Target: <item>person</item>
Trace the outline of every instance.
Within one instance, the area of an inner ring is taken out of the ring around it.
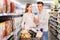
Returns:
[[[43,40],[48,40],[48,23],[49,15],[47,11],[46,10],[45,8],[44,10],[44,3],[42,2],[37,2],[38,13],[39,19],[39,29],[42,30],[43,30]]]
[[[36,27],[36,26],[34,22],[34,16],[32,12],[32,6],[29,2],[28,4],[27,2],[25,10],[25,14],[23,16],[22,25],[22,29],[30,30],[28,29],[32,28]]]

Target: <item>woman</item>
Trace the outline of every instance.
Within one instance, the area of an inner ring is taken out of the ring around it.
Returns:
[[[28,30],[32,28],[35,28],[36,26],[34,22],[34,16],[32,12],[32,5],[28,3],[27,5],[26,3],[25,14],[23,16],[22,27],[22,29]]]

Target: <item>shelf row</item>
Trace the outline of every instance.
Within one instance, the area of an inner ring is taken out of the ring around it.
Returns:
[[[57,22],[59,21],[52,18],[50,18],[50,23],[53,24],[53,25],[58,27],[59,29],[60,27],[60,22]],[[56,26],[56,24],[57,24],[57,25]]]
[[[54,30],[58,32],[60,35],[60,28],[56,28],[56,27],[50,24],[50,27]]]
[[[57,23],[50,21],[48,22],[57,28]]]
[[[50,29],[50,33],[58,40],[59,40],[57,36],[55,35],[54,34]]]
[[[3,22],[7,20],[11,20],[13,18],[22,17],[24,15],[22,14],[8,14],[4,15],[0,15],[0,22]]]
[[[56,40],[60,40],[60,13],[56,12],[57,13],[53,12],[55,13],[50,13],[49,25],[50,31],[52,34],[53,35],[58,39]],[[57,31],[57,35],[56,33]],[[55,33],[55,31],[56,31],[56,32]],[[56,34],[56,35],[55,36],[55,34]]]
[[[57,31],[57,28],[54,26],[50,24],[50,27]]]
[[[2,39],[3,40],[8,40],[10,37],[15,35],[16,38],[18,34],[21,30],[20,26],[19,28],[18,28],[12,32],[11,31],[10,35],[7,36]],[[14,39],[16,39],[15,37]]]

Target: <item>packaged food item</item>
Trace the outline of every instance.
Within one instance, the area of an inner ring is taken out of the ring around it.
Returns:
[[[15,9],[15,5],[14,2],[10,2],[10,13],[14,13]]]
[[[9,35],[12,31],[12,21],[10,20],[8,21],[6,21],[5,24],[5,36]]]
[[[10,13],[10,0],[8,0],[7,5],[7,13]]]
[[[10,13],[10,0],[4,0],[4,1],[3,5],[4,3],[3,8],[3,12],[6,13]]]
[[[5,8],[4,12],[7,13],[8,5],[8,0],[4,0],[4,8]]]
[[[3,38],[5,27],[5,22],[1,22],[3,23],[0,23],[0,40]]]
[[[14,30],[18,28],[19,27],[20,27],[22,19],[21,17],[16,17],[18,18],[14,18],[13,21],[13,28]],[[17,22],[17,20],[18,20],[18,21]]]

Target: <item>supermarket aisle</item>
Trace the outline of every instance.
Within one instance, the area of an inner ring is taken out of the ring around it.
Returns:
[[[25,5],[28,2],[32,4],[32,7],[33,7],[32,9],[33,9],[32,11],[33,11],[33,13],[37,13],[37,8],[36,7],[38,6],[36,5],[38,1],[40,1],[40,0],[0,0],[0,40],[20,40],[20,37],[21,37],[21,24],[23,19],[22,17],[23,17],[25,11]],[[48,39],[48,40],[59,40],[60,39],[60,11],[59,11],[60,10],[60,6],[59,7],[60,3],[57,2],[57,1],[54,3],[54,1],[53,0],[49,0],[47,1],[47,0],[42,0],[43,3],[44,3],[44,9],[45,9],[50,12],[51,9],[51,14],[49,14],[50,15],[50,18],[49,18],[49,28],[48,28],[48,34],[45,32],[45,34],[42,36],[41,40],[47,40]],[[41,22],[45,22],[45,24],[47,24],[47,22],[45,21],[45,19],[43,19],[44,16],[47,18],[48,16],[47,16],[48,14],[45,14],[44,15],[42,14],[42,16],[40,16],[41,17],[40,20]],[[36,36],[36,33],[34,32],[35,30],[31,34],[29,32],[31,32],[31,30],[28,32],[26,34],[28,34],[28,35],[25,35],[28,36],[29,35],[29,36],[34,36],[35,37]],[[40,10],[40,12],[39,13],[41,13],[41,10],[40,9],[41,9],[41,5],[39,6],[38,7],[40,7],[39,11]],[[44,27],[45,27],[45,30],[47,30],[47,28],[46,28],[47,26],[45,25]],[[39,31],[43,31],[39,28]],[[22,35],[22,37],[24,37],[25,38],[25,36],[24,36],[25,34],[24,35]],[[36,16],[37,14],[34,14],[35,15],[35,17],[38,17]],[[31,25],[30,26],[34,23],[30,23]],[[55,6],[51,8],[51,6]],[[38,39],[34,39],[34,40],[38,40]],[[42,28],[43,26],[41,26],[42,29],[44,29]],[[37,35],[40,36],[41,34]],[[31,40],[33,40],[32,38]],[[44,10],[43,13],[44,13]],[[44,35],[46,35],[44,36]],[[47,37],[49,37],[47,38]],[[60,2],[60,1],[59,2]],[[38,3],[39,4],[39,3]],[[56,4],[57,3],[57,4]],[[57,5],[58,5],[58,6]],[[56,8],[55,8],[56,7]],[[27,8],[28,9],[28,8]],[[31,10],[31,9],[30,10]],[[47,9],[48,9],[48,10]],[[46,11],[45,11],[46,12]],[[59,11],[59,12],[58,11]],[[39,15],[39,14],[38,14]],[[41,15],[41,14],[40,15]],[[30,16],[30,15],[29,15]],[[33,17],[33,16],[32,17]],[[47,16],[47,17],[46,16]],[[41,19],[42,19],[42,20]],[[28,24],[28,23],[27,23]],[[38,24],[37,24],[38,25]],[[41,24],[40,24],[41,25]],[[46,26],[46,27],[45,26]],[[26,31],[25,31],[26,32]],[[48,35],[48,36],[47,36]],[[45,36],[46,36],[46,37]],[[45,38],[44,38],[45,37]],[[40,39],[39,40],[40,40]]]

